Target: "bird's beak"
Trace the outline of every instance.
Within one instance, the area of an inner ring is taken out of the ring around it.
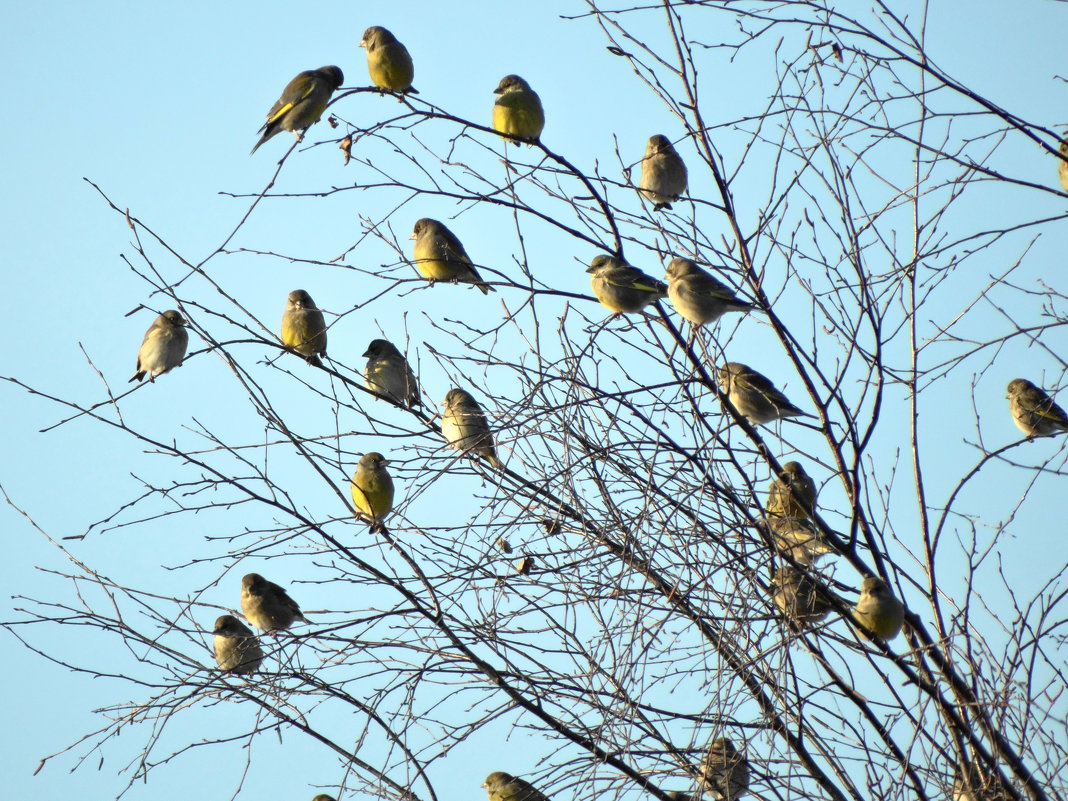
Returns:
[[[361,355],[364,357],[370,357],[370,351],[368,350]]]
[[[591,274],[595,272],[597,268],[591,265],[591,266],[586,269],[585,272],[589,274]]]
[[[411,235],[408,238],[409,240],[413,240],[417,239],[417,234],[413,231]]]
[[[366,40],[362,39],[361,40],[357,46],[363,48],[367,46],[367,44]]]
[[[492,92],[495,94],[502,94],[504,90],[499,87]]]

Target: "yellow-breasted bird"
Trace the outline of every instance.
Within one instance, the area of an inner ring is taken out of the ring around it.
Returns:
[[[416,377],[404,355],[389,340],[373,339],[363,354],[368,359],[363,374],[366,388],[376,394],[410,407],[421,404]]]
[[[408,50],[388,29],[378,26],[373,26],[366,29],[359,44],[360,47],[366,48],[368,69],[372,83],[378,88],[392,92],[419,94],[412,86],[414,75],[414,65]]]
[[[305,290],[300,289],[289,292],[286,308],[281,321],[281,338],[283,345],[304,357],[308,363],[321,367],[319,356],[326,356],[327,342],[326,324],[323,314],[316,306],[310,295]]]
[[[768,517],[767,522],[770,530],[772,542],[777,550],[802,565],[811,565],[822,556],[833,551],[818,528],[806,518],[798,517]]]
[[[809,518],[816,502],[817,490],[814,482],[798,461],[790,461],[782,464],[782,477],[773,479],[768,488],[768,498],[765,510],[770,516],[786,517]]]
[[[704,791],[719,801],[734,801],[744,795],[749,786],[750,771],[748,762],[743,753],[739,752],[728,738],[717,738],[711,743],[702,765],[702,783]]]
[[[138,352],[135,373],[128,382],[140,381],[147,375],[152,382],[155,377],[181,365],[188,346],[189,337],[185,327],[187,323],[177,310],[169,310],[159,315],[147,331]]]
[[[283,130],[295,133],[298,143],[302,138],[305,130],[320,119],[327,106],[332,95],[343,83],[344,77],[340,68],[332,65],[312,70],[302,71],[289,82],[278,99],[267,113],[266,121],[259,131],[263,134],[250,153],[254,153],[265,142]]]
[[[612,256],[602,254],[593,258],[586,272],[591,275],[591,286],[593,293],[600,303],[615,314],[639,312],[647,305],[667,295],[667,286],[636,268]]]
[[[493,437],[484,412],[476,400],[467,391],[454,387],[446,394],[441,425],[442,434],[450,446],[465,453],[470,453],[485,459],[493,466],[499,469],[505,468],[503,462],[497,457]]]
[[[429,218],[421,218],[416,222],[412,233],[409,238],[415,241],[413,252],[415,264],[420,273],[432,283],[439,281],[452,281],[475,284],[485,295],[494,289],[483,281],[458,238],[442,222]]]
[[[227,614],[217,617],[214,626],[213,652],[219,668],[224,671],[237,674],[250,674],[259,669],[264,656],[257,637],[251,630],[235,617]]]
[[[754,424],[763,424],[779,419],[796,416],[813,416],[802,411],[792,403],[762,374],[742,363],[728,362],[719,371],[718,376],[720,385],[737,411],[746,417]]]
[[[497,132],[508,137],[531,144],[539,140],[545,124],[545,117],[540,98],[524,79],[517,75],[511,74],[502,78],[494,92],[498,96],[493,107],[492,126]]]
[[[525,780],[502,771],[496,771],[489,774],[481,786],[486,789],[489,801],[548,801],[547,797]]]
[[[862,633],[869,637],[869,633],[882,640],[890,640],[897,636],[902,627],[904,619],[904,606],[893,594],[886,582],[879,576],[871,576],[863,579],[859,598],[852,611],[853,619],[862,625]]]
[[[1064,190],[1068,192],[1068,162],[1063,159],[1058,159],[1058,173],[1060,182]],[[1059,151],[1062,156],[1068,157],[1068,139],[1062,141],[1059,147]]]
[[[394,485],[391,477],[386,468],[389,463],[380,452],[368,452],[361,457],[351,480],[351,495],[358,517],[368,522],[373,530],[381,530],[384,526],[384,521],[392,510],[394,499]]]
[[[641,173],[639,183],[640,194],[654,203],[654,211],[672,208],[671,203],[686,193],[688,176],[684,162],[669,139],[665,136],[658,134],[648,140],[644,156],[641,162]]]
[[[773,601],[781,613],[786,617],[801,625],[813,624],[824,618],[830,610],[830,603],[817,592],[818,581],[813,576],[790,565],[784,565],[777,570],[770,583],[769,590]]]
[[[242,577],[241,602],[242,610],[248,620],[258,628],[268,633],[289,628],[297,621],[307,622],[298,605],[288,594],[284,588],[267,580],[261,574],[251,573]]]
[[[1016,378],[1008,384],[1006,397],[1009,399],[1010,411],[1016,426],[1029,437],[1038,437],[1051,436],[1068,430],[1068,417],[1060,406],[1044,391],[1026,379]]]
[[[677,312],[694,326],[712,323],[728,312],[748,312],[757,307],[738,298],[730,288],[690,260],[677,256],[667,265],[668,296]]]

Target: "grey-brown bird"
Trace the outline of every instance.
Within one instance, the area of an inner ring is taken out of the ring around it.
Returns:
[[[189,339],[185,320],[177,310],[168,310],[158,316],[145,334],[138,352],[135,373],[128,382],[140,381],[147,375],[152,382],[155,377],[181,365],[188,346]]]
[[[719,369],[719,384],[736,410],[755,424],[762,424],[789,417],[800,416],[812,417],[788,400],[772,383],[768,378],[744,364],[735,362],[729,362]]]
[[[904,606],[894,595],[887,584],[880,576],[866,577],[862,582],[860,596],[852,612],[853,619],[863,627],[862,631],[867,637],[869,633],[882,640],[890,640],[896,637],[902,628],[904,617]]]
[[[773,544],[778,551],[802,565],[811,565],[822,556],[833,551],[820,531],[812,522],[805,518],[789,517],[768,517],[767,521]]]
[[[685,164],[669,139],[665,136],[658,134],[648,140],[644,156],[641,162],[641,170],[639,189],[642,195],[654,203],[654,211],[673,208],[670,204],[686,193],[688,176]]]
[[[380,89],[392,92],[419,94],[412,86],[414,75],[414,64],[408,50],[388,29],[378,26],[373,26],[366,29],[358,46],[366,48],[368,69],[372,83]]]
[[[816,502],[817,490],[814,482],[798,461],[790,461],[782,464],[782,477],[776,478],[769,484],[767,504],[765,510],[768,515],[778,517],[786,517],[809,518]]]
[[[539,139],[545,124],[545,114],[539,96],[524,79],[517,75],[511,74],[502,78],[494,92],[499,96],[495,101],[492,116],[492,128],[505,136],[531,145]]]
[[[249,674],[258,671],[264,656],[257,637],[251,630],[235,617],[227,614],[217,617],[214,626],[213,652],[219,668],[224,671],[237,674]]]
[[[281,323],[281,338],[283,345],[304,357],[308,363],[319,367],[323,366],[318,356],[326,357],[327,341],[327,333],[325,320],[323,314],[316,306],[309,293],[302,289],[298,289],[289,293],[286,306]]]
[[[702,779],[704,792],[719,801],[735,801],[747,792],[749,785],[750,771],[748,762],[743,753],[737,751],[732,742],[726,738],[716,738],[711,744],[702,765]]]
[[[668,296],[677,312],[694,326],[713,323],[727,312],[750,312],[756,307],[738,298],[730,288],[689,259],[676,257],[667,265]]]
[[[489,774],[481,786],[486,789],[489,801],[548,801],[547,797],[525,780],[502,771],[496,771]]]
[[[261,574],[251,573],[242,577],[241,606],[247,619],[258,628],[268,633],[288,629],[297,621],[307,622],[298,605],[288,594],[284,588],[267,580]]]
[[[447,394],[444,401],[444,410],[441,423],[442,434],[450,446],[465,453],[469,453],[481,457],[498,469],[504,469],[504,463],[497,457],[493,437],[485,414],[478,402],[466,391],[458,388],[453,388]]]
[[[613,256],[601,254],[593,258],[586,272],[591,275],[591,287],[594,295],[600,303],[615,314],[640,312],[645,306],[667,295],[667,286],[636,268]]]
[[[1017,427],[1028,437],[1045,437],[1068,431],[1068,417],[1060,406],[1044,391],[1026,379],[1016,378],[1008,384],[1006,396],[1009,400],[1010,412]]]
[[[429,218],[422,218],[416,222],[410,239],[415,240],[413,251],[415,265],[422,275],[432,283],[439,281],[461,282],[475,284],[484,295],[494,289],[486,284],[478,273],[459,239],[442,222]]]
[[[266,121],[259,131],[263,134],[250,153],[254,154],[259,147],[282,130],[293,132],[298,142],[302,139],[305,130],[320,119],[328,104],[332,95],[344,81],[343,72],[336,66],[331,65],[301,72],[288,83],[281,95],[268,112]]]
[[[364,382],[367,389],[376,394],[408,407],[421,404],[416,377],[404,355],[389,341],[382,339],[373,339],[363,354],[368,359],[364,371]]]
[[[769,589],[773,602],[783,615],[800,625],[811,625],[826,617],[831,608],[830,604],[818,591],[818,580],[813,576],[790,565],[783,565],[775,573],[770,583]]]

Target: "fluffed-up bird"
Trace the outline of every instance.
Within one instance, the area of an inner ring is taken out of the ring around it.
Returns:
[[[284,588],[267,580],[261,574],[251,573],[242,577],[241,602],[242,610],[248,620],[258,628],[268,633],[288,629],[297,621],[307,622],[298,605],[288,594]]]
[[[450,446],[460,451],[481,457],[498,469],[504,469],[504,463],[497,457],[493,437],[484,412],[476,400],[467,391],[454,387],[446,394],[441,425],[442,434]]]
[[[881,577],[871,576],[863,579],[859,598],[852,612],[853,619],[860,624],[865,635],[874,634],[876,638],[883,640],[891,640],[899,634],[904,620],[904,606],[894,595],[887,584]]]
[[[252,149],[250,155],[276,134],[283,130],[295,133],[298,143],[302,138],[305,130],[320,119],[328,104],[332,95],[344,81],[343,72],[336,66],[331,65],[301,72],[288,83],[281,95],[268,112],[265,124],[261,128],[262,136]]]
[[[711,744],[702,764],[702,781],[704,792],[718,801],[735,801],[747,792],[749,785],[750,771],[748,762],[743,753],[737,751],[731,740],[727,738],[716,738]]]
[[[363,354],[368,360],[364,369],[364,382],[367,389],[380,396],[409,407],[421,404],[416,378],[405,356],[388,340],[373,339]]]
[[[158,316],[146,332],[138,352],[135,373],[127,383],[137,380],[139,382],[147,375],[152,382],[155,377],[181,365],[188,346],[189,339],[185,320],[177,310],[168,310]]]
[[[419,93],[412,86],[414,75],[414,64],[408,50],[388,29],[378,26],[371,26],[364,31],[359,47],[366,48],[369,75],[373,84],[383,90],[400,93]]]
[[[613,256],[601,254],[593,258],[586,272],[591,275],[591,287],[594,295],[600,303],[615,314],[639,312],[647,305],[667,295],[667,286],[636,268]]]
[[[770,583],[769,590],[773,601],[782,615],[800,625],[811,625],[826,617],[831,607],[828,601],[817,592],[818,581],[815,577],[790,565],[783,565],[775,573]]]
[[[422,218],[417,221],[409,238],[415,241],[413,252],[415,264],[420,273],[432,283],[439,281],[452,281],[475,284],[484,295],[493,290],[480,276],[460,241],[442,222],[428,218]]]
[[[489,774],[481,786],[486,789],[489,801],[548,801],[547,797],[526,780],[501,771],[496,771]]]
[[[1063,189],[1068,193],[1068,162],[1062,158],[1058,160],[1058,171],[1059,179]],[[1068,157],[1068,139],[1064,139],[1059,146],[1059,151],[1062,156]]]
[[[363,455],[359,461],[351,481],[351,495],[358,517],[368,522],[373,530],[381,530],[384,526],[384,521],[392,510],[394,499],[394,485],[387,468],[389,463],[381,453],[370,452]]]
[[[667,265],[668,296],[675,310],[692,325],[704,325],[714,322],[727,312],[747,312],[757,308],[751,304],[738,298],[730,288],[689,259],[676,257]]]
[[[1068,431],[1068,417],[1060,406],[1056,404],[1050,396],[1027,379],[1017,378],[1008,383],[1006,396],[1009,400],[1010,412],[1017,427],[1028,437],[1045,437]]]
[[[770,516],[808,518],[815,506],[817,494],[815,483],[798,461],[789,461],[781,465],[782,476],[771,480],[768,489],[768,497],[765,511]]]
[[[806,518],[792,517],[768,517],[767,521],[773,544],[778,551],[802,565],[811,565],[822,556],[833,551],[818,528]]]
[[[325,320],[321,311],[316,306],[310,295],[305,290],[299,289],[289,293],[286,306],[281,323],[281,338],[283,345],[304,357],[309,364],[322,367],[319,356],[326,356],[327,344],[327,333]]]
[[[788,400],[772,383],[768,378],[744,364],[735,362],[729,362],[719,369],[719,384],[736,410],[755,424],[763,424],[779,419],[796,416],[813,416],[804,412]]]
[[[237,674],[250,674],[259,669],[264,656],[257,637],[251,630],[235,617],[227,614],[217,617],[214,626],[213,652],[219,668],[224,671]]]
[[[687,169],[682,159],[669,139],[665,136],[658,134],[649,138],[641,165],[639,189],[643,196],[654,203],[654,211],[672,208],[671,204],[687,192]]]
[[[545,124],[545,117],[540,98],[524,79],[517,75],[511,74],[501,79],[494,93],[499,95],[494,104],[492,118],[492,127],[498,132],[508,137],[531,144],[539,140]]]

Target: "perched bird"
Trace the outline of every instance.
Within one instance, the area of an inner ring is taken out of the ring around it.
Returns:
[[[1017,427],[1029,437],[1051,436],[1068,430],[1068,417],[1060,406],[1045,392],[1026,379],[1016,378],[1008,384],[1006,396],[1009,400],[1010,411]]]
[[[389,341],[382,339],[373,339],[363,354],[368,360],[364,370],[364,382],[367,389],[376,394],[410,407],[421,404],[416,378],[404,355]]]
[[[255,626],[268,633],[290,628],[296,620],[308,622],[301,612],[297,603],[291,599],[284,588],[267,580],[260,574],[250,573],[242,577],[241,606],[247,619]]]
[[[745,794],[749,785],[749,765],[744,755],[736,750],[732,742],[726,738],[716,738],[711,744],[702,765],[702,778],[703,790],[719,801],[733,801]]]
[[[1065,191],[1068,191],[1068,162],[1061,158],[1058,163],[1058,172],[1060,182]],[[1068,139],[1064,139],[1059,146],[1059,151],[1062,156],[1068,157]]]
[[[151,382],[155,377],[181,365],[188,346],[188,333],[184,327],[188,324],[177,310],[168,310],[157,317],[146,333],[138,353],[135,373],[128,383],[136,380],[140,382],[147,374]]]
[[[385,519],[392,510],[394,498],[394,484],[386,468],[389,463],[381,453],[371,452],[362,455],[351,481],[351,494],[358,516],[371,524],[372,530],[382,530]]]
[[[299,289],[289,293],[285,310],[281,323],[281,338],[283,345],[304,357],[308,363],[318,367],[322,366],[319,355],[326,357],[327,341],[326,323],[323,314],[316,306],[310,295],[305,290]]]
[[[654,203],[654,211],[672,208],[671,203],[687,192],[687,168],[669,138],[659,134],[649,138],[641,165],[639,189],[643,196]]]
[[[1010,795],[993,773],[985,769],[980,769],[975,762],[970,762],[964,771],[959,764],[954,767],[954,778],[952,790],[952,801],[1009,801]]]
[[[677,312],[693,325],[704,325],[714,322],[725,313],[734,311],[743,312],[753,311],[756,307],[738,298],[729,287],[687,258],[676,257],[666,267],[666,276],[668,283],[668,296]]]
[[[770,517],[767,521],[773,543],[777,550],[802,565],[811,565],[820,557],[832,551],[819,529],[806,518],[790,517]]]
[[[341,69],[333,65],[301,72],[288,83],[281,95],[268,112],[265,124],[261,128],[262,136],[251,151],[250,156],[265,142],[283,130],[295,133],[298,143],[302,138],[305,130],[319,120],[325,110],[334,91],[345,81]]]
[[[593,293],[600,303],[617,315],[622,313],[639,312],[647,305],[667,295],[667,286],[636,268],[612,256],[606,255],[595,256],[586,271],[591,277],[591,285]]]
[[[444,409],[441,424],[442,433],[449,445],[458,450],[485,458],[493,467],[504,469],[504,463],[497,457],[492,434],[484,412],[476,400],[468,392],[454,387],[447,394],[443,403]]]
[[[525,780],[500,771],[496,771],[488,775],[485,781],[481,786],[486,789],[489,801],[548,801],[547,797]]]
[[[784,565],[778,569],[771,580],[769,589],[773,601],[782,614],[800,625],[812,624],[824,618],[830,610],[830,603],[817,592],[818,580],[812,576],[790,565]]]
[[[387,29],[379,26],[373,26],[366,29],[359,44],[367,50],[368,71],[373,84],[380,89],[393,92],[419,94],[412,86],[414,75],[414,67],[412,59],[406,47]]]
[[[213,652],[219,668],[224,671],[239,674],[250,674],[259,669],[263,659],[263,653],[256,636],[251,630],[235,617],[227,614],[217,617],[214,626]]]
[[[311,801],[336,801],[336,799],[328,794],[317,794]]]
[[[782,465],[782,477],[773,479],[768,488],[768,498],[765,510],[768,515],[782,517],[808,518],[816,503],[817,492],[815,484],[799,462],[790,460]]]
[[[493,290],[480,277],[459,239],[441,222],[428,218],[422,218],[415,223],[414,230],[409,239],[415,240],[413,251],[415,263],[421,274],[432,283],[436,281],[449,281],[470,283],[476,286],[485,294]]]
[[[729,361],[719,371],[719,384],[737,411],[755,424],[761,424],[784,418],[795,416],[812,416],[802,411],[788,400],[772,383],[768,378],[744,364]]]
[[[869,632],[881,640],[890,640],[897,636],[902,627],[904,619],[904,606],[893,594],[885,581],[880,576],[865,577],[862,582],[860,596],[853,610],[853,619],[864,627],[865,635]]]
[[[492,118],[492,128],[505,136],[532,144],[538,140],[544,127],[545,121],[544,113],[539,96],[522,77],[513,74],[503,77],[493,93],[500,95],[495,101]]]

